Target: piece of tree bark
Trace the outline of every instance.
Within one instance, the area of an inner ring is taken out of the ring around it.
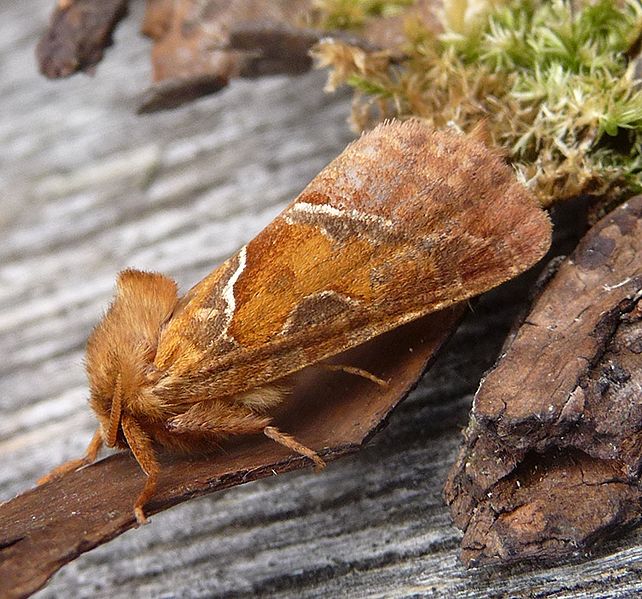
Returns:
[[[26,596],[43,586],[52,574],[82,553],[110,540],[136,525],[132,510],[133,500],[142,487],[144,476],[128,452],[122,452],[83,469],[31,490],[0,506],[0,596],[9,598]],[[413,388],[431,360],[456,327],[464,311],[462,305],[433,314],[398,328],[337,357],[335,361],[341,364],[357,365],[389,380],[387,388],[380,388],[369,381],[341,373],[328,373],[321,367],[311,367],[304,371],[287,404],[274,422],[307,446],[317,450],[327,462],[355,451],[383,426],[389,413]],[[162,467],[158,490],[146,507],[146,512],[151,515],[191,498],[268,476],[308,466],[310,461],[265,438],[255,438],[229,443],[212,455],[181,458],[167,456]]]
[[[91,71],[102,58],[106,47],[112,44],[112,34],[119,21],[127,14],[128,0],[59,0],[52,14],[49,26],[38,43],[36,53],[41,73],[49,78],[67,77],[79,71]]]
[[[445,493],[454,521],[465,533],[462,542],[462,558],[468,565],[531,558],[549,560],[587,548],[617,528],[640,518],[642,447],[642,305],[642,196],[635,197],[608,215],[589,231],[570,258],[563,261],[514,335],[508,339],[500,361],[486,377],[475,396],[470,424],[465,434],[465,445],[449,477]]]
[[[200,95],[217,91],[232,78],[260,72],[255,63],[275,58],[266,55],[265,51],[234,49],[230,47],[230,32],[234,29],[243,30],[248,23],[269,30],[288,30],[291,41],[286,47],[291,54],[272,61],[271,68],[264,67],[264,73],[302,73],[312,65],[307,51],[314,40],[308,43],[308,36],[296,36],[296,27],[305,22],[311,8],[311,0],[280,0],[273,2],[262,0],[210,0],[205,3],[194,0],[183,0],[179,2],[149,2],[143,30],[156,41],[152,50],[153,84],[144,94],[139,112],[148,112],[177,106],[179,97],[184,104],[197,97],[193,91],[200,90]],[[205,79],[218,81],[222,85],[208,88],[195,83]],[[166,94],[169,87],[172,94]]]
[[[312,59],[309,52],[312,47],[322,37],[322,32],[293,27],[289,25],[265,21],[243,21],[232,23],[224,38],[220,43],[225,45],[213,55],[219,57],[202,73],[190,73],[182,76],[179,68],[176,73],[166,76],[146,90],[141,97],[138,112],[142,114],[174,108],[190,102],[198,98],[218,91],[226,86],[233,77],[254,78],[269,75],[281,74],[298,75],[308,71],[312,65]],[[180,48],[173,48],[179,53]]]

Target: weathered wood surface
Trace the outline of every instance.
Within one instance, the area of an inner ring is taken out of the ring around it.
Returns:
[[[95,425],[87,408],[82,358],[84,340],[111,296],[115,272],[128,265],[167,272],[186,288],[261,228],[351,138],[344,122],[349,110],[348,96],[328,97],[321,93],[323,74],[234,83],[227,91],[178,111],[139,118],[134,113],[139,92],[149,78],[148,43],[136,34],[141,5],[132,4],[132,16],[121,25],[94,79],[82,76],[54,84],[38,76],[33,48],[51,10],[50,0],[2,4],[0,124],[1,155],[0,252],[0,499],[7,499],[32,485],[37,477],[64,460],[81,454]],[[448,469],[456,455],[473,391],[495,357],[523,292],[517,284],[483,298],[415,393],[393,415],[388,426],[364,451],[335,463],[318,476],[304,472],[271,478],[190,502],[153,517],[151,525],[130,532],[67,565],[37,597],[222,597],[259,595],[284,597],[391,596],[479,597],[495,596],[622,597],[642,591],[642,532],[637,530],[611,543],[594,556],[547,567],[527,566],[466,571],[458,560],[460,534],[452,525],[440,494]]]

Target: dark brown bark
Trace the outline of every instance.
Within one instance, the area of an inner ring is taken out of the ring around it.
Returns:
[[[548,560],[586,548],[617,528],[630,523],[640,517],[642,446],[642,313],[640,302],[642,283],[642,197],[634,198],[608,215],[592,228],[569,258],[564,260],[504,349],[504,354],[477,391],[463,449],[446,485],[446,497],[456,524],[465,531],[462,546],[462,559],[469,564],[536,558]]]
[[[119,21],[127,14],[128,0],[60,0],[53,11],[49,26],[39,41],[36,52],[40,70],[48,78],[59,78],[69,76],[79,71],[91,71],[102,59],[105,48],[112,44],[112,34]]]
[[[136,525],[132,508],[134,499],[142,488],[145,477],[129,453],[125,451],[29,491],[0,506],[0,596],[5,597],[23,597],[37,590],[61,567],[82,553],[110,540]],[[379,388],[370,381],[342,373],[329,373],[322,368],[312,367],[303,373],[289,403],[275,423],[329,461],[355,451],[373,434],[383,426],[389,413],[413,388],[430,361],[455,328],[464,310],[458,308],[433,314],[392,331],[340,356],[335,361],[364,368],[390,381],[387,388]],[[146,514],[151,515],[194,497],[280,473],[309,466],[310,461],[261,436],[228,445],[210,455],[164,459],[158,490],[146,507]]]

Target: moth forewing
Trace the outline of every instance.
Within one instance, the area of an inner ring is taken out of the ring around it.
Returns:
[[[550,243],[550,224],[545,213],[500,158],[476,140],[452,133],[434,131],[417,121],[384,124],[354,142],[307,186],[285,211],[215,273],[190,290],[191,300],[162,334],[155,365],[168,373],[160,395],[186,398],[212,383],[221,394],[233,394],[271,381],[354,346],[403,323],[488,290],[529,267],[544,254]],[[178,345],[193,348],[190,361],[174,349]]]
[[[114,440],[114,420],[121,422],[116,437],[118,445],[130,448],[149,478],[134,507],[137,520],[144,521],[143,505],[153,494],[159,468],[153,444],[184,452],[215,446],[216,440],[228,435],[261,433],[321,464],[318,454],[272,425],[273,410],[282,402],[286,377],[409,321],[486,291],[525,270],[543,256],[550,243],[550,224],[547,216],[499,156],[473,137],[435,131],[418,121],[384,123],[349,145],[267,228],[179,300],[172,282],[161,275],[142,273],[121,275],[115,302],[90,338],[87,360],[93,407],[100,421],[103,440]],[[114,397],[118,397],[119,419],[111,418]],[[96,457],[95,440],[82,464]],[[67,469],[79,467],[78,459]]]

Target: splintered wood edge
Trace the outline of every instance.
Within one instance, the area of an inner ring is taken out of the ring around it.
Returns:
[[[80,555],[136,526],[132,505],[144,482],[144,475],[128,452],[121,452],[80,470],[26,492],[0,506],[0,595],[6,598],[25,597],[42,587],[57,570]],[[360,366],[383,376],[389,383],[388,387],[374,387],[372,382],[340,373],[321,372],[301,384],[305,402],[276,422],[307,445],[319,451],[325,461],[331,461],[355,451],[383,426],[390,412],[414,387],[438,351],[453,333],[466,310],[461,305],[452,309],[432,314],[380,336],[357,348],[341,355],[341,362]],[[309,459],[296,455],[265,438],[255,437],[225,446],[223,451],[204,456],[163,459],[158,491],[146,507],[146,514],[152,515],[192,498],[270,476],[310,466]]]

